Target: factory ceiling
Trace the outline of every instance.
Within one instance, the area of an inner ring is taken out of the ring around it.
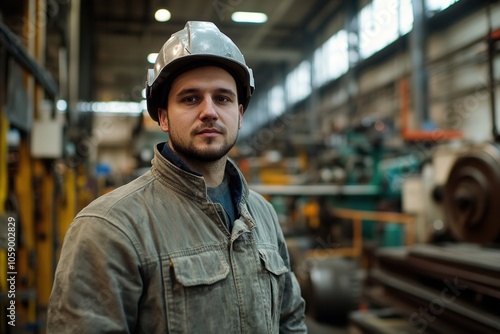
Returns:
[[[257,87],[264,86],[269,77],[269,73],[280,67],[284,70],[297,64],[312,48],[317,33],[330,23],[333,15],[342,5],[342,0],[312,0],[308,1],[290,0],[275,1],[259,0],[186,0],[182,1],[138,0],[75,1],[63,0],[47,0],[46,12],[40,12],[35,15],[47,15],[47,55],[44,65],[60,83],[61,47],[68,49],[74,37],[70,19],[72,5],[80,3],[80,56],[79,63],[80,69],[79,88],[81,100],[106,101],[141,100],[140,91],[144,85],[147,69],[153,66],[147,62],[147,54],[158,51],[171,34],[183,28],[188,20],[212,21],[241,48],[249,66],[254,70]],[[0,17],[7,26],[22,39],[28,39],[24,17],[31,1],[4,1],[0,6]],[[236,23],[231,20],[231,14],[236,11],[262,12],[268,15],[268,21],[262,24]],[[160,8],[167,8],[171,13],[171,20],[161,23],[154,20],[154,12]]]
[[[45,58],[41,62],[59,85],[60,98],[67,98],[72,87],[78,86],[78,101],[141,101],[147,70],[154,66],[146,60],[149,53],[157,52],[172,33],[182,29],[188,20],[212,21],[239,46],[245,56],[248,65],[253,69],[257,90],[268,88],[273,75],[286,72],[310,55],[311,51],[328,37],[324,30],[339,29],[332,26],[332,18],[349,2],[341,0],[282,0],[278,1],[258,0],[187,0],[181,1],[167,0],[88,0],[84,1],[56,0],[46,0],[46,9],[39,11],[34,15],[46,17],[46,29]],[[34,24],[26,24],[26,12],[38,1],[3,1],[0,5],[0,19],[24,42],[28,46],[33,34]],[[268,15],[268,21],[262,24],[238,23],[232,21],[231,14],[236,11],[262,12]],[[171,20],[162,23],[155,20],[154,14],[158,8],[167,8],[171,14]],[[77,45],[79,76],[63,70],[76,64],[71,44]],[[73,24],[75,12],[79,14],[79,26]],[[74,11],[72,6],[79,6],[79,11]]]
[[[339,9],[341,0],[312,0],[308,1],[292,0],[271,1],[265,0],[214,0],[207,1],[197,0],[171,1],[149,0],[109,0],[105,1],[91,0],[88,18],[88,29],[82,24],[82,33],[90,34],[92,53],[92,98],[96,100],[139,100],[138,92],[144,85],[147,69],[153,66],[146,61],[148,53],[157,52],[172,33],[182,29],[188,20],[212,21],[241,48],[249,66],[254,69],[257,87],[265,82],[273,67],[293,65],[305,57],[300,50],[305,50],[313,35],[317,30],[327,23],[333,12]],[[231,14],[236,11],[262,12],[268,15],[268,21],[263,24],[236,23],[231,20]],[[163,7],[171,11],[171,19],[165,23],[156,22],[154,18],[155,11]]]
[[[46,28],[45,58],[40,61],[59,85],[60,98],[68,98],[70,88],[78,87],[78,101],[141,101],[147,70],[153,66],[146,60],[149,53],[157,52],[172,33],[182,29],[188,20],[212,21],[240,47],[255,75],[256,93],[265,92],[273,82],[280,79],[302,60],[311,56],[312,51],[346,23],[339,19],[344,14],[363,7],[369,0],[350,1],[346,0],[282,0],[278,1],[256,0],[186,0],[182,1],[166,0],[47,0],[41,1],[28,0],[24,1],[0,1],[0,20],[22,40],[24,45],[33,44],[35,28]],[[292,141],[307,145],[321,143],[324,139],[318,129],[328,122],[310,117],[311,113],[296,112],[282,133],[273,133],[273,140],[288,144]],[[231,14],[237,11],[261,12],[267,14],[269,20],[262,24],[237,23],[232,21]],[[160,8],[167,8],[172,15],[169,21],[161,23],[154,20],[154,12]],[[35,12],[31,17],[46,17],[45,26],[27,21],[25,13],[29,11]],[[46,9],[37,12],[31,8],[46,1]],[[295,111],[310,109],[310,105],[299,105]],[[78,72],[64,70],[72,67],[76,64],[79,68]],[[74,58],[74,45],[78,46],[76,51],[79,57]],[[79,24],[74,25],[76,16]],[[323,109],[329,106],[320,105]]]

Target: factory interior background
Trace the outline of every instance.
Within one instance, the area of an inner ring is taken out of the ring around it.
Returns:
[[[256,91],[243,118],[243,126],[230,156],[241,168],[250,187],[264,195],[276,208],[306,305],[309,333],[500,333],[500,194],[499,80],[500,76],[500,2],[491,0],[313,0],[309,1],[195,0],[24,0],[0,2],[0,321],[0,333],[44,333],[46,308],[64,235],[77,212],[99,196],[139,176],[149,169],[154,144],[168,139],[145,110],[144,91],[147,71],[163,43],[189,20],[212,21],[239,46],[255,76]],[[10,279],[15,259],[16,327],[9,326]],[[9,253],[9,227],[15,226],[15,258]],[[257,13],[254,23],[235,14]],[[163,9],[166,17],[155,19],[156,10]]]

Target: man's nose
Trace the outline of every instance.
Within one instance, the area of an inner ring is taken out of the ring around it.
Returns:
[[[201,119],[209,119],[213,120],[214,119],[218,119],[218,114],[216,110],[216,106],[212,98],[206,98],[204,99],[202,104],[200,105],[201,109],[200,116]]]

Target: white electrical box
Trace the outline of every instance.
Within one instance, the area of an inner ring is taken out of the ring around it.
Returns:
[[[32,130],[31,145],[31,153],[34,158],[61,158],[63,151],[63,130],[62,125],[59,121],[53,120],[40,120],[34,122]]]
[[[415,177],[406,179],[403,185],[402,190],[402,201],[403,211],[406,213],[415,213],[424,212],[425,208],[424,200],[426,195],[424,191],[424,185],[421,178]]]

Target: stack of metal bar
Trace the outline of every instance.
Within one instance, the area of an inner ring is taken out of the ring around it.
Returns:
[[[400,314],[404,320],[407,332],[425,333],[500,333],[500,250],[468,244],[452,244],[444,246],[422,245],[400,249],[382,249],[377,252],[377,263],[370,272],[371,290],[370,294],[372,301],[390,306]]]

